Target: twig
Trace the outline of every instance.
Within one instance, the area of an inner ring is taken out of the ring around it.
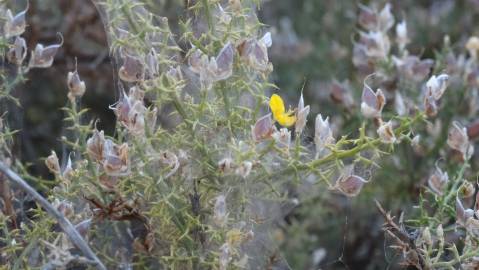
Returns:
[[[9,168],[2,162],[0,162],[0,171],[6,176],[14,183],[35,199],[49,214],[57,220],[60,226],[65,233],[75,245],[77,247],[81,250],[84,255],[95,263],[97,269],[103,270],[107,269],[99,259],[94,253],[79,233],[74,227],[68,219],[64,216],[56,209],[44,198],[34,189],[17,174]]]

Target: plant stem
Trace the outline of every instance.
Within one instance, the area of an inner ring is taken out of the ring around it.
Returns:
[[[0,171],[9,179],[16,184],[23,190],[35,199],[52,217],[56,219],[62,229],[65,233],[70,239],[83,253],[86,257],[90,259],[96,263],[96,268],[101,270],[105,270],[107,269],[99,259],[94,253],[79,233],[67,218],[63,215],[43,197],[33,188],[16,173],[9,168],[2,162],[0,162]]]

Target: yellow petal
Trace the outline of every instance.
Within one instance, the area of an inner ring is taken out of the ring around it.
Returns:
[[[293,125],[294,124],[296,120],[296,116],[293,114],[282,113],[280,114],[274,114],[274,117],[277,122],[281,125],[285,127],[289,127]]]
[[[275,115],[281,114],[285,112],[285,108],[284,103],[282,99],[279,95],[275,94],[273,94],[270,99],[269,105],[272,112]]]

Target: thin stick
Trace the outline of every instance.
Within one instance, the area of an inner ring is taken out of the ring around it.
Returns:
[[[75,246],[81,250],[84,255],[95,263],[97,269],[103,270],[107,269],[99,259],[94,253],[79,233],[74,227],[68,219],[64,216],[55,208],[33,188],[17,174],[9,168],[2,162],[0,162],[0,171],[6,176],[14,183],[16,184],[27,193],[33,197],[51,216],[57,220],[60,226],[65,233],[69,238],[75,245]]]

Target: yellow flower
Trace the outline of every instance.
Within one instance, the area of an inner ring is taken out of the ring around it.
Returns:
[[[292,126],[295,122],[296,121],[296,117],[294,111],[290,111],[289,109],[286,113],[286,111],[284,103],[282,99],[279,95],[273,94],[270,99],[269,105],[272,112],[274,118],[279,124],[283,126],[288,127]]]

